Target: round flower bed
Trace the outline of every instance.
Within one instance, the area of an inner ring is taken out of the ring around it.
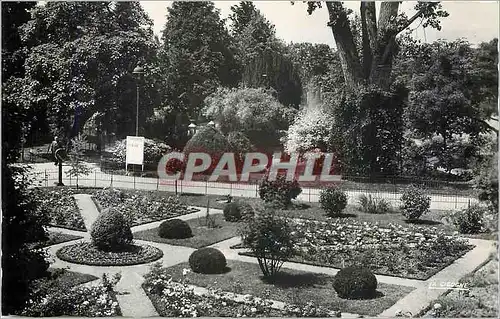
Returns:
[[[160,249],[147,245],[131,245],[128,248],[118,252],[108,252],[99,250],[89,242],[83,242],[63,247],[56,252],[57,257],[68,262],[87,265],[104,266],[119,266],[143,264],[158,260],[163,257],[163,253]]]

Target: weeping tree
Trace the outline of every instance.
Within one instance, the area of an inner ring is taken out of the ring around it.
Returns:
[[[354,25],[349,18],[353,11],[343,6],[343,2],[325,2],[330,18],[327,26],[331,28],[339,55],[346,84],[351,90],[361,85],[374,85],[386,90],[391,84],[390,77],[394,57],[397,51],[397,36],[410,27],[415,20],[422,19],[422,27],[431,27],[440,30],[440,18],[449,16],[447,12],[442,10],[439,2],[418,2],[415,6],[416,11],[410,18],[403,12],[399,12],[400,2],[381,2],[378,21],[376,17],[376,7],[375,2],[368,2],[362,1],[360,5],[361,43],[362,49],[359,55],[356,45]],[[308,1],[308,13],[311,14],[316,10],[323,7],[323,3],[318,1]]]

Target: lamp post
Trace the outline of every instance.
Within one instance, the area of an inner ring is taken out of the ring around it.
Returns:
[[[194,135],[196,132],[197,125],[191,122],[191,124],[189,124],[188,129],[188,136],[194,136]]]
[[[137,76],[137,80],[136,89],[137,87],[136,95],[137,99],[136,110],[136,136],[138,136],[139,124],[139,103],[140,99],[139,94],[139,81],[142,75],[143,73],[144,75],[144,69],[140,66],[138,65],[134,68],[133,73],[133,74]]]

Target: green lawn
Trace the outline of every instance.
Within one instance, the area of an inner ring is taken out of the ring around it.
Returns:
[[[134,239],[138,239],[155,242],[187,247],[198,248],[205,247],[230,238],[236,236],[239,223],[231,222],[226,222],[222,214],[210,215],[215,220],[216,228],[208,228],[205,223],[205,217],[196,218],[188,220],[187,222],[191,228],[193,233],[193,237],[182,239],[169,239],[158,236],[158,228],[155,228],[134,233]]]
[[[249,294],[260,297],[292,304],[302,304],[312,301],[317,305],[333,310],[372,316],[378,315],[414,289],[410,287],[382,284],[378,284],[378,298],[363,300],[349,300],[338,298],[332,286],[334,277],[329,275],[310,273],[282,268],[281,274],[273,283],[267,282],[262,278],[262,274],[257,264],[228,260],[229,271],[223,274],[209,275],[190,272],[186,277],[182,275],[183,268],[190,268],[188,263],[184,263],[168,268],[174,280],[179,281],[183,278],[187,278],[190,284],[203,287],[215,287],[225,291],[243,294]]]

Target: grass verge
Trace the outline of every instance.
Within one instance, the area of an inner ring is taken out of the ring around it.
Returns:
[[[373,316],[377,315],[413,290],[414,288],[378,283],[378,295],[375,299],[355,300],[339,299],[332,286],[333,276],[286,269],[282,269],[281,273],[272,283],[263,279],[259,266],[255,264],[231,260],[228,261],[229,272],[213,275],[190,273],[184,278],[183,273],[183,268],[189,268],[189,263],[184,263],[168,268],[174,280],[178,281],[187,278],[190,284],[203,287],[216,287],[224,291],[232,292],[240,294],[249,294],[260,297],[292,304],[302,304],[312,301],[319,306],[344,312]]]

